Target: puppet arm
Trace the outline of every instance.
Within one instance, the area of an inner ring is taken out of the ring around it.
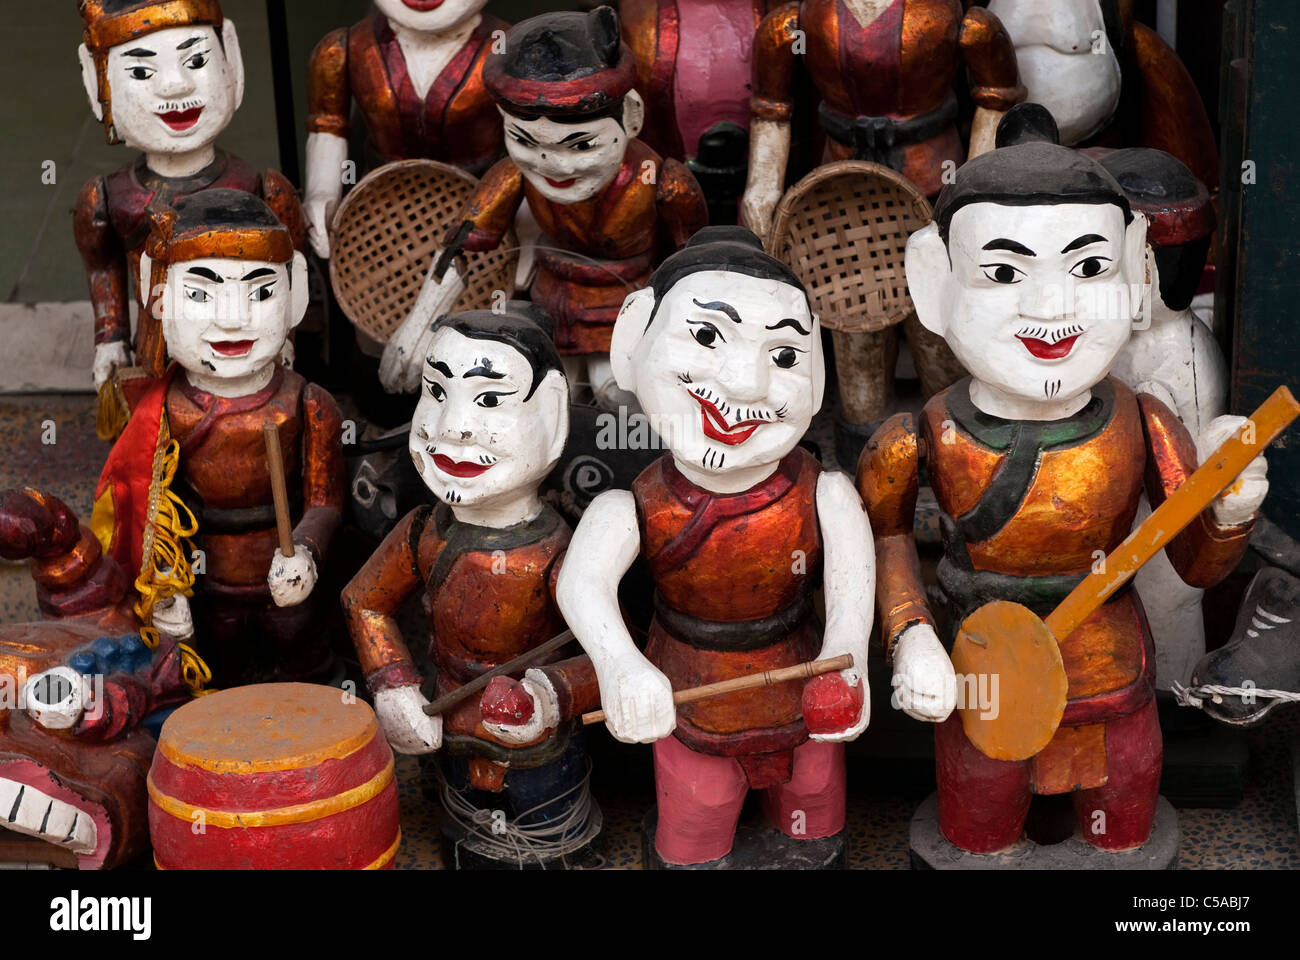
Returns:
[[[749,171],[741,206],[742,222],[765,241],[770,230],[774,214],[784,189],[790,150],[793,104],[793,81],[796,58],[794,46],[799,29],[799,3],[789,3],[770,12],[760,23],[754,40]]]
[[[96,177],[85,184],[76,201],[74,213],[74,236],[85,266],[94,316],[95,357],[93,370],[94,384],[97,390],[120,368],[130,364],[130,329],[127,257],[121,241],[110,225],[105,182],[102,177]]]
[[[348,133],[351,98],[348,70],[348,29],[340,28],[326,35],[313,51],[309,66],[309,113],[307,121],[305,205],[309,239],[317,255],[327,260],[330,253],[328,229],[342,194],[344,164],[348,158]]]
[[[968,159],[994,149],[997,126],[1005,112],[1026,98],[1026,89],[1020,81],[1014,44],[1005,28],[994,14],[981,7],[974,7],[967,11],[961,25],[959,40],[960,53],[970,73],[971,95],[977,109],[972,122]]]

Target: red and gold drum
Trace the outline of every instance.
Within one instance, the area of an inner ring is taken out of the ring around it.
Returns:
[[[163,726],[148,779],[149,825],[155,860],[160,869],[390,869],[400,842],[398,798],[393,756],[370,706],[337,688],[297,683],[276,683],[226,689],[192,701],[174,713]]]

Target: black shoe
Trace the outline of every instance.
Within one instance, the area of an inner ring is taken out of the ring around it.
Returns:
[[[1203,657],[1193,672],[1191,686],[1216,685],[1237,688],[1253,686],[1257,690],[1277,690],[1300,693],[1300,579],[1277,567],[1266,567],[1257,574],[1247,589],[1231,638],[1227,644]],[[1283,700],[1256,695],[1250,704],[1240,695],[1222,695],[1216,700],[1209,696],[1202,697],[1202,708],[1215,719],[1228,724],[1245,727],[1256,725]]]

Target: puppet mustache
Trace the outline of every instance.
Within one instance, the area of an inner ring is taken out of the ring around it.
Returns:
[[[1075,336],[1081,335],[1084,331],[1084,326],[1077,324],[1072,324],[1062,328],[1053,330],[1043,325],[1024,325],[1016,331],[1015,337],[1040,340],[1050,344],[1054,344]]]
[[[690,386],[690,392],[702,400],[712,405],[725,421],[729,429],[734,429],[737,425],[747,423],[771,423],[783,418],[786,407],[774,411],[769,408],[740,405],[729,402],[719,393],[709,388],[701,386]]]

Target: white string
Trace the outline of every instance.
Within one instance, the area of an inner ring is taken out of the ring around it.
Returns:
[[[472,803],[449,783],[438,764],[435,769],[442,806],[449,818],[469,835],[457,841],[455,853],[456,867],[460,868],[459,847],[470,839],[488,848],[486,855],[496,859],[514,859],[522,870],[527,859],[535,858],[542,869],[546,869],[548,859],[560,858],[564,868],[568,867],[567,856],[586,846],[600,830],[603,819],[590,794],[591,763],[588,758],[586,772],[580,781],[564,793],[518,814],[514,820],[505,820],[503,811],[482,808]],[[522,823],[524,819],[566,799],[576,793],[580,794],[570,809],[562,818],[538,823]]]
[[[1206,700],[1220,705],[1225,697],[1274,699],[1286,702],[1300,702],[1300,693],[1286,691],[1248,687],[1233,687],[1211,684],[1204,684],[1188,688],[1176,682],[1171,685],[1171,691],[1179,705],[1203,708]]]

